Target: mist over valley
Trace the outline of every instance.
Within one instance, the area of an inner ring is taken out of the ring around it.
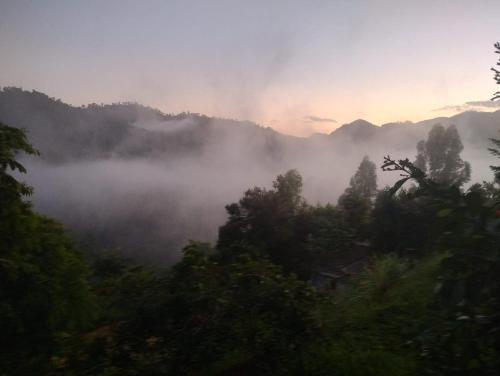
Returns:
[[[14,88],[4,88],[0,93],[0,121],[15,127],[26,129],[29,139],[40,152],[40,157],[30,157],[24,161],[28,171],[25,180],[36,189],[32,199],[36,209],[63,222],[84,248],[95,251],[117,249],[126,255],[145,260],[171,264],[179,259],[182,247],[191,239],[212,242],[216,240],[218,229],[228,218],[224,206],[238,200],[246,190],[255,186],[269,187],[276,176],[294,168],[303,176],[303,195],[310,204],[336,203],[365,154],[380,167],[384,155],[415,160],[417,142],[426,138],[431,127],[437,123],[456,126],[464,144],[463,159],[472,165],[472,182],[490,181],[492,177],[488,165],[495,163],[488,151],[489,138],[496,137],[500,122],[500,112],[465,112],[449,118],[443,117],[415,123],[410,122],[375,125],[361,119],[341,126],[330,134],[314,134],[309,137],[289,136],[252,122],[215,118],[193,113],[167,114],[139,104],[129,103],[75,107],[41,93]],[[377,169],[379,189],[391,184],[399,177]]]

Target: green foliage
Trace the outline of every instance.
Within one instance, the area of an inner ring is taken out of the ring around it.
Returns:
[[[401,279],[405,269],[405,264],[395,256],[390,254],[389,255],[375,259],[371,268],[361,275],[358,281],[358,292],[366,296],[370,296],[376,298],[384,296],[389,289],[398,283]]]
[[[500,237],[495,208],[488,198],[488,192],[480,186],[476,185],[464,193],[453,186],[442,186],[427,178],[421,171],[414,173],[414,167],[406,160],[396,162],[386,157],[385,169],[401,171],[419,184],[417,193],[422,196],[428,196],[435,205],[438,219],[437,223],[443,230],[438,242],[439,246],[449,252],[449,256],[444,261],[440,270],[441,278],[438,296],[435,303],[438,308],[439,320],[428,328],[422,335],[420,341],[426,372],[441,375],[491,375],[498,374],[500,367],[500,322],[498,314],[500,307],[500,283],[497,277],[500,272]]]
[[[414,163],[414,166],[424,172],[427,172],[427,160],[426,147],[426,143],[423,139],[417,143],[417,155],[416,159]]]
[[[372,200],[377,191],[377,186],[376,167],[374,163],[369,160],[367,156],[365,156],[359,166],[355,174],[350,181],[350,185],[338,199],[338,205],[345,217],[346,222],[355,230],[357,237],[363,239],[368,237],[370,218],[370,213],[372,206]]]
[[[356,193],[363,197],[372,198],[376,194],[377,190],[376,164],[369,160],[368,156],[365,156],[359,166],[355,174],[350,181],[350,186],[348,190]]]
[[[426,249],[431,248],[434,240],[439,232],[439,228],[434,225],[436,218],[436,211],[432,204],[427,198],[423,197],[415,198],[415,189],[406,190],[402,189],[395,195],[392,189],[397,188],[408,179],[404,178],[392,188],[387,188],[379,192],[375,201],[374,208],[372,212],[372,225],[371,223],[373,248],[380,253],[388,253],[393,252],[400,255],[411,254],[420,254]]]
[[[279,268],[263,258],[256,258],[240,251],[241,256],[222,264],[208,244],[191,243],[184,250],[184,258],[169,273],[160,273],[146,285],[140,283],[142,291],[135,310],[124,323],[108,325],[112,332],[104,330],[88,338],[83,358],[71,359],[67,362],[77,369],[90,367],[92,374],[126,375],[145,374],[157,375],[176,374],[287,374],[300,371],[303,347],[319,333],[319,322],[313,310],[319,299],[311,287],[292,276],[286,276]],[[67,374],[73,372],[70,368],[62,370]],[[67,357],[75,356],[73,350]]]
[[[31,188],[16,180],[9,172],[17,170],[22,173],[26,172],[23,166],[15,160],[15,152],[22,151],[29,154],[37,153],[28,143],[22,131],[0,124],[0,303],[0,329],[2,336],[0,347],[0,373],[23,374],[43,373],[49,366],[49,356],[56,354],[61,338],[70,332],[82,328],[88,323],[91,316],[91,297],[86,280],[87,270],[80,255],[66,236],[62,227],[59,223],[33,212],[29,203],[23,201],[22,196],[31,193]]]
[[[493,156],[498,157],[500,158],[500,139],[493,139],[493,138],[489,140],[496,146],[492,148],[488,148],[488,149]],[[500,183],[500,166],[490,166],[491,170],[493,171],[495,176],[495,180]]]
[[[302,179],[294,169],[283,175],[278,176],[271,190],[256,188],[247,191],[239,202],[226,207],[229,217],[227,222],[220,228],[217,248],[223,260],[228,260],[238,255],[241,250],[269,258],[272,262],[283,267],[284,271],[294,273],[304,280],[309,278],[313,272],[333,262],[338,254],[350,250],[354,236],[353,223],[357,225],[356,221],[362,216],[368,221],[367,207],[362,205],[369,205],[365,199],[358,200],[357,192],[345,199],[345,207],[341,209],[329,205],[312,207],[301,197]]]
[[[330,204],[325,206],[317,206],[310,209],[311,223],[310,227],[311,231],[308,241],[308,245],[311,251],[313,262],[313,269],[320,270],[329,264],[335,261],[339,254],[350,251],[353,241],[354,234],[352,229],[347,223],[342,212]]]
[[[19,200],[22,195],[29,195],[33,192],[30,187],[20,182],[6,171],[17,171],[21,173],[27,173],[23,165],[16,161],[15,157],[17,152],[23,152],[29,155],[37,155],[38,153],[28,142],[25,133],[21,130],[4,125],[0,122],[0,202],[7,202],[15,200]]]
[[[346,222],[350,227],[354,229],[355,235],[357,238],[364,239],[369,236],[370,215],[372,204],[370,199],[362,196],[357,192],[353,191],[354,192],[347,192],[340,196],[338,202],[338,207],[342,212]]]
[[[130,260],[124,258],[115,251],[113,252],[104,252],[95,259],[91,266],[92,275],[90,275],[91,287],[97,298],[99,310],[99,323],[114,322],[125,320],[134,314],[142,299],[143,293],[156,278],[154,270],[136,264]]]
[[[294,272],[303,278],[307,278],[311,267],[311,257],[310,250],[307,244],[310,232],[310,210],[301,195],[302,181],[300,176],[294,169],[283,175],[278,176],[271,190],[256,188],[247,191],[239,202],[226,206],[229,217],[225,225],[220,228],[219,233],[218,247],[225,256],[232,257],[234,249],[230,249],[232,244],[241,243],[258,250],[264,255],[268,256],[272,262],[282,266],[286,272]]]
[[[419,348],[413,342],[435,317],[429,307],[434,296],[433,291],[438,280],[438,271],[442,256],[437,255],[424,258],[413,266],[397,257],[390,255],[376,259],[374,263],[356,278],[349,287],[340,292],[332,302],[324,306],[324,314],[327,320],[325,330],[328,334],[326,340],[319,341],[311,347],[307,364],[308,375],[381,375],[419,375]]]

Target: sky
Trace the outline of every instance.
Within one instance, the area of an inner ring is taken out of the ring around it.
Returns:
[[[250,120],[288,134],[306,136],[314,132],[328,133],[343,124],[361,118],[377,124],[398,121],[414,121],[449,115],[469,109],[484,110],[500,109],[486,102],[497,89],[491,70],[499,56],[493,53],[493,44],[500,39],[500,0],[343,1],[201,0],[197,1],[59,0],[0,0],[0,86],[14,86],[40,91],[74,105],[131,101],[155,107],[167,113],[187,111],[227,118]]]

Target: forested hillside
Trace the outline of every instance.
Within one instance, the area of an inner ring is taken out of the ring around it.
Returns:
[[[94,160],[112,158],[167,158],[194,156],[198,156],[207,148],[213,147],[213,142],[223,137],[236,137],[251,141],[247,146],[255,156],[259,155],[263,158],[271,158],[279,153],[278,138],[283,143],[288,137],[280,135],[268,128],[262,128],[253,123],[211,118],[197,114],[184,113],[175,115],[164,114],[157,110],[134,103],[103,105],[91,104],[84,107],[73,107],[39,92],[29,92],[16,88],[4,88],[0,93],[0,118],[5,122],[27,130],[31,138],[41,151],[42,158],[49,162],[60,163],[82,160]],[[263,159],[261,163],[267,163],[268,159]]]

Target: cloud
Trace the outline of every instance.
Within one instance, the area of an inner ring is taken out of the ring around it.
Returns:
[[[310,115],[311,116],[306,116],[305,115],[304,120],[312,122],[325,122],[336,123],[338,122],[334,119],[330,118],[324,118],[316,116]]]
[[[449,111],[460,112],[465,111],[467,107],[462,105],[449,105],[435,109],[431,110],[434,112]]]
[[[500,109],[500,101],[483,100],[481,101],[468,101],[461,105],[449,105],[431,110],[437,112],[445,111],[462,112],[470,110],[475,110],[480,111],[485,109],[498,108]]]
[[[474,101],[466,102],[466,105],[478,107],[496,108],[500,108],[500,101],[495,101],[487,100],[485,101]]]

